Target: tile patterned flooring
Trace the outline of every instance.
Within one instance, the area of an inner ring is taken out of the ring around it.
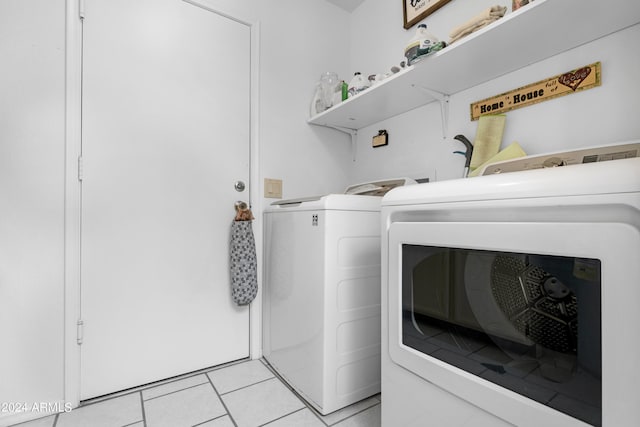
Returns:
[[[71,411],[16,425],[20,427],[236,427],[324,427],[328,426],[343,427],[380,427],[380,395],[374,396],[325,416],[321,415],[303,400],[285,383],[280,380],[263,360],[251,360],[229,365],[177,379],[171,380],[89,403]]]

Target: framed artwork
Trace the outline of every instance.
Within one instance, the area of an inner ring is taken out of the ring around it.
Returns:
[[[451,0],[403,0],[404,29],[408,29],[450,1]]]
[[[528,4],[534,0],[512,0],[512,11],[514,11]]]

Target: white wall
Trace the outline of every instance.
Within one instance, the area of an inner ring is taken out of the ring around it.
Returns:
[[[308,125],[309,109],[315,84],[323,71],[335,71],[341,76],[347,76],[348,62],[349,13],[323,0],[306,1],[286,0],[254,2],[260,4],[261,40],[260,135],[261,177],[283,179],[283,199],[342,191],[348,183],[348,175],[351,165],[350,137],[334,130]],[[265,205],[274,200],[267,199]]]
[[[391,176],[428,177],[439,180],[457,178],[463,174],[464,157],[451,153],[456,150],[464,150],[464,146],[451,137],[461,133],[473,142],[478,123],[469,120],[469,104],[597,61],[602,62],[602,86],[575,94],[508,112],[503,147],[517,140],[528,154],[534,154],[617,142],[640,138],[640,121],[632,119],[634,112],[640,108],[640,97],[629,95],[640,93],[640,83],[634,70],[640,69],[640,56],[630,50],[640,39],[640,25],[630,28],[538,63],[534,64],[454,95],[450,99],[448,139],[442,140],[439,103],[433,103],[360,130],[358,141],[358,155],[350,176],[350,181],[357,182]],[[384,71],[401,60],[405,45],[414,33],[415,27],[405,31],[402,26],[402,12],[400,2],[389,2],[385,0],[367,0],[352,13],[351,54],[351,69],[370,74]],[[510,13],[510,1],[472,1],[454,0],[428,17],[425,21],[432,32],[445,41],[451,29],[493,4],[507,5]],[[371,138],[380,129],[387,129],[390,135],[388,146],[372,149]],[[473,64],[469,64],[470,69],[450,71],[463,73],[472,72]],[[494,55],[500,56],[498,51],[487,55],[487,61]],[[528,37],[536,35],[514,35],[514,37]]]
[[[59,402],[63,400],[63,307],[64,284],[65,94],[64,78],[65,68],[65,17],[64,0],[3,0],[0,4],[0,137],[0,338],[2,342],[0,354],[0,402],[36,404],[43,402]],[[0,416],[0,426],[11,420],[15,422],[25,415],[4,408]]]
[[[230,0],[205,0],[211,7],[260,24],[259,151],[260,178],[258,188],[252,189],[262,196],[264,178],[283,179],[283,199],[343,190],[347,184],[351,161],[350,137],[337,131],[308,125],[309,109],[314,86],[323,71],[335,71],[341,76],[348,76],[348,46],[350,14],[325,0],[298,1],[294,0],[252,0],[241,2]],[[266,206],[275,199],[260,199],[262,205]]]

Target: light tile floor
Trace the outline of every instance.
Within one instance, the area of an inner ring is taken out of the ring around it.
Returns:
[[[319,414],[278,377],[263,360],[242,362],[150,386],[86,404],[67,413],[63,413],[16,425],[20,427],[233,427],[324,427],[328,426],[343,427],[380,427],[380,395],[374,396],[325,416]]]

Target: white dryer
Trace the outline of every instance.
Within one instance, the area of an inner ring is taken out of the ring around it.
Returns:
[[[637,360],[640,340],[630,326],[640,322],[637,306],[640,297],[640,142],[518,159],[520,172],[512,162],[493,167],[495,175],[439,182],[394,190],[384,197],[382,207],[382,309],[382,426],[415,427],[429,425],[442,427],[635,426],[640,418],[639,372]],[[547,164],[568,166],[543,168]]]
[[[412,180],[402,179],[348,187],[347,194],[336,194],[275,202],[265,210],[265,265],[263,327],[264,356],[274,369],[301,395],[322,414],[327,414],[380,392],[380,216],[381,196],[361,195],[383,193],[391,187],[404,184]]]

